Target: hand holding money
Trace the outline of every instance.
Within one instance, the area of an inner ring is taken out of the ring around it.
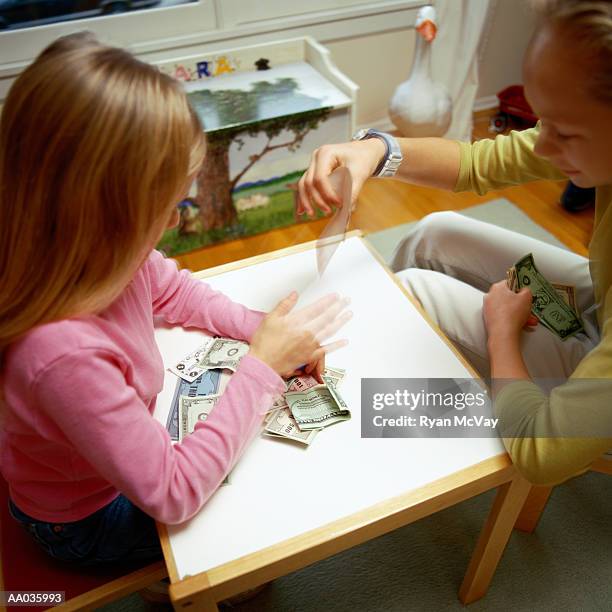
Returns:
[[[508,287],[506,281],[499,281],[491,286],[483,301],[483,315],[488,336],[500,338],[511,338],[518,337],[522,328],[533,321],[531,313],[532,297],[529,290],[525,289],[515,293]]]
[[[528,291],[532,296],[531,312],[544,326],[563,340],[579,332],[583,332],[584,328],[576,307],[575,288],[570,285],[550,283],[537,269],[532,253],[523,257],[511,268],[507,272],[507,287],[514,292]]]
[[[347,310],[348,301],[335,294],[330,294],[299,310],[293,311],[298,297],[296,292],[292,292],[275,307],[264,319],[255,333],[251,342],[250,354],[261,360],[282,376],[289,376],[299,367],[319,361],[328,353],[346,345],[346,341],[342,340],[323,345],[323,343],[335,334],[351,317],[352,313]]]

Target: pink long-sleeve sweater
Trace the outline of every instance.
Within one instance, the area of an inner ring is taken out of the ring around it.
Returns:
[[[270,367],[247,353],[210,417],[182,442],[173,446],[167,430],[152,416],[156,399],[163,386],[164,368],[154,337],[153,316],[160,315],[172,324],[202,328],[211,333],[249,341],[264,315],[241,306],[183,271],[154,250],[120,297],[100,314],[46,324],[33,329],[5,352],[3,376],[5,404],[0,433],[0,468],[9,485],[11,498],[22,511],[37,519],[55,523],[81,520],[112,501],[120,492],[156,520],[170,524],[180,523],[195,515],[219,485],[255,433],[275,395],[284,391],[283,381]]]

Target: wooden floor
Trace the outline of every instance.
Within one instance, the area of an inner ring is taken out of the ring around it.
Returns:
[[[356,209],[352,216],[350,229],[360,229],[366,234],[418,219],[432,212],[444,210],[458,210],[501,197],[508,199],[540,225],[577,253],[586,255],[593,224],[593,209],[577,213],[569,213],[562,209],[558,203],[564,184],[548,181],[538,181],[520,186],[489,192],[485,197],[469,193],[456,194],[435,189],[409,185],[390,179],[371,179],[366,184],[360,195]],[[175,257],[180,266],[195,271],[286,247],[318,238],[326,223],[325,218],[284,228],[242,239],[223,243]],[[475,115],[474,135],[476,139],[490,137],[487,130],[490,110]]]

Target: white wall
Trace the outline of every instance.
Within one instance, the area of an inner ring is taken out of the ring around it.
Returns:
[[[328,47],[337,66],[360,86],[356,124],[391,128],[387,113],[387,103],[397,85],[407,78],[412,62],[415,39],[415,33],[412,27],[419,1],[397,0],[380,3],[364,3],[357,0],[341,0],[338,4],[340,9],[313,17],[298,15],[291,19],[270,19],[266,22],[230,23],[225,14],[227,32],[231,39],[223,41],[223,30],[214,35],[203,34],[191,37],[189,46],[180,47],[171,39],[166,39],[167,49],[159,51],[146,44],[135,44],[132,49],[145,60],[156,60],[193,53],[200,53],[262,42],[306,35],[311,35]],[[534,27],[534,19],[523,0],[492,0],[493,6],[489,32],[485,34],[480,67],[479,102],[496,103],[495,94],[506,86],[521,82],[522,57]],[[0,76],[0,101],[15,75],[7,68]],[[228,8],[223,1],[216,0],[216,6]],[[350,12],[345,6],[358,6]],[[294,12],[297,7],[288,2]]]
[[[356,123],[360,126],[374,126],[390,130],[392,126],[387,114],[387,103],[398,85],[407,78],[411,67],[415,42],[415,31],[412,27],[399,30],[375,34],[353,39],[323,43],[331,51],[334,64],[352,80],[359,85]]]
[[[522,58],[535,27],[536,21],[534,13],[530,10],[526,2],[519,0],[494,0],[489,31],[485,33],[480,50],[479,85],[477,97],[482,103],[505,87],[509,85],[522,83]]]

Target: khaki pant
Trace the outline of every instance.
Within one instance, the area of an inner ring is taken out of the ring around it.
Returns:
[[[395,252],[391,266],[405,285],[444,332],[483,377],[489,378],[490,370],[486,341],[487,337],[482,315],[483,297],[492,283],[506,278],[506,270],[526,254],[532,253],[538,270],[550,281],[575,286],[577,305],[583,319],[586,334],[581,333],[562,341],[542,325],[538,325],[534,332],[523,331],[521,341],[522,354],[530,374],[534,379],[566,379],[582,359],[599,341],[592,285],[587,259],[574,253],[490,224],[474,220],[454,212],[432,213],[420,221],[401,242]]]

